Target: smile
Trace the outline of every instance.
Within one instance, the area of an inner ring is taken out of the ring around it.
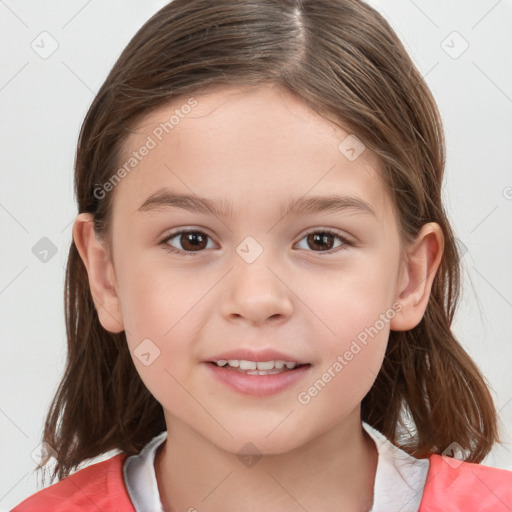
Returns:
[[[266,362],[243,360],[220,360],[214,362],[217,366],[232,370],[249,375],[269,375],[276,374],[291,370],[297,366],[297,362],[292,362],[279,360],[265,361]]]
[[[213,378],[222,385],[238,393],[260,397],[278,394],[293,386],[310,374],[312,365],[308,363],[300,364],[296,362],[280,360],[260,361],[225,359],[220,359],[216,361],[210,361],[205,366]]]

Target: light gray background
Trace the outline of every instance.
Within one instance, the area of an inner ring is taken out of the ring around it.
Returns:
[[[0,377],[0,512],[7,510],[38,488],[31,454],[39,444],[44,418],[64,367],[66,342],[63,309],[64,270],[76,208],[73,195],[73,160],[79,128],[92,99],[124,46],[146,19],[164,5],[165,1],[75,0],[45,2],[0,0],[1,67],[0,86],[2,151],[0,157],[1,186],[0,191],[1,260],[0,271],[1,342]],[[468,250],[464,257],[465,294],[453,329],[488,379],[498,408],[503,446],[497,446],[483,463],[512,470],[512,173],[510,169],[512,158],[512,0],[446,1],[440,0],[381,0],[372,2],[386,16],[401,37],[433,91],[445,123],[447,142],[447,176],[444,193],[448,211],[459,239]],[[55,245],[56,255],[49,252],[44,263],[32,250],[44,236]],[[44,59],[37,53],[51,50],[52,38],[59,45],[53,54]],[[39,35],[46,30],[52,37]]]

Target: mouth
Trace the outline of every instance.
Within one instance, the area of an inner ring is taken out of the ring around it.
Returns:
[[[298,363],[294,361],[275,360],[263,361],[240,360],[234,359],[221,359],[214,361],[210,361],[210,364],[228,370],[248,375],[272,375],[284,373],[306,366],[310,366],[310,363]]]
[[[271,359],[264,361],[257,361],[245,359],[216,359],[207,362],[206,367],[209,371],[210,376],[217,382],[231,390],[246,395],[251,395],[257,397],[264,397],[272,395],[277,395],[305,380],[310,373],[311,363],[302,363],[280,359]]]

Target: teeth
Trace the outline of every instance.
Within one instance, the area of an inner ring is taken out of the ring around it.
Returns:
[[[258,362],[245,360],[220,360],[215,363],[220,367],[228,365],[233,368],[240,368],[240,370],[248,370],[247,374],[265,374],[269,371],[275,369],[279,370],[285,367],[288,369],[292,369],[297,366],[297,362],[289,362],[278,360],[262,362]]]
[[[246,374],[251,375],[270,375],[275,374],[282,373],[282,371],[277,369],[274,369],[270,370],[261,370],[247,371]]]
[[[239,366],[241,370],[255,370],[257,367],[257,363],[253,361],[241,360],[240,359]]]

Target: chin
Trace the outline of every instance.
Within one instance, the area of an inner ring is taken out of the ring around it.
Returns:
[[[253,428],[247,428],[247,424],[241,425],[239,429],[236,429],[236,425],[231,424],[229,431],[233,437],[228,439],[226,435],[215,439],[211,439],[211,431],[209,436],[205,437],[207,441],[217,446],[227,452],[237,455],[252,455],[256,456],[267,455],[281,455],[290,452],[299,448],[310,440],[304,435],[304,431],[299,429],[283,429],[278,433],[277,429],[272,432],[272,429],[264,428],[259,428],[255,425],[252,425]]]

